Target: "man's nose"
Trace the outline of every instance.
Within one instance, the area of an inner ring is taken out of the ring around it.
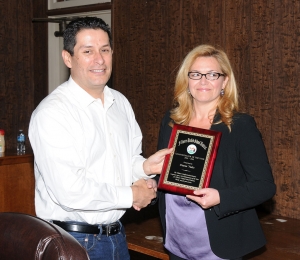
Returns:
[[[95,54],[95,62],[100,63],[98,64],[103,64],[104,63],[104,59],[101,52],[99,52]]]

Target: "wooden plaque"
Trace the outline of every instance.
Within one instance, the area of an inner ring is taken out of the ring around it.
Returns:
[[[169,143],[168,148],[174,147],[173,152],[165,157],[165,159],[158,185],[158,189],[166,190],[172,193],[185,195],[192,194],[194,190],[209,187],[209,185],[221,137],[221,132],[181,125],[174,124]]]

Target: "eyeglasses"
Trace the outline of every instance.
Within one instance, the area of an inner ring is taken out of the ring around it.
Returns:
[[[188,72],[188,77],[193,80],[199,80],[203,77],[201,76],[205,76],[206,79],[212,81],[212,80],[216,80],[221,76],[225,76],[225,74],[223,74],[215,72],[211,72],[204,74],[201,73],[197,71],[191,71],[193,72]]]

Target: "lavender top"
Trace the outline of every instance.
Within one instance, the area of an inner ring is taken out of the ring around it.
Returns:
[[[185,259],[194,260],[204,259],[207,260],[216,260],[221,259],[214,254],[211,249],[209,239],[204,211],[199,205],[188,199],[184,196],[166,194],[166,241],[165,246],[167,250],[180,257]]]

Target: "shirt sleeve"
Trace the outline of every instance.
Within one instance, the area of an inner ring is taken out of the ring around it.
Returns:
[[[126,98],[127,111],[128,119],[131,123],[131,128],[132,132],[131,134],[132,138],[131,143],[132,141],[132,170],[133,182],[134,182],[140,179],[147,179],[152,178],[156,175],[149,175],[145,174],[143,166],[143,164],[146,159],[141,155],[142,151],[142,140],[143,138],[141,130],[136,120],[134,112],[130,104]]]

